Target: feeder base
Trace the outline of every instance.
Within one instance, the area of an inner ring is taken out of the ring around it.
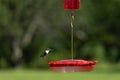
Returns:
[[[93,70],[96,64],[96,61],[92,61],[80,60],[62,60],[58,61],[51,62],[47,63],[49,64],[51,70],[55,72],[89,72]]]
[[[51,67],[50,69],[55,72],[66,72],[64,73],[69,72],[88,72],[93,70],[93,67],[87,66],[83,67],[73,66],[75,67],[68,66],[66,67]]]

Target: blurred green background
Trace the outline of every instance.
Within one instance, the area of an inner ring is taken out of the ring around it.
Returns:
[[[120,0],[81,0],[81,8],[75,11],[74,34],[74,59],[97,60],[98,62],[94,72],[88,73],[71,73],[67,74],[55,73],[51,73],[47,64],[49,61],[53,61],[65,59],[71,59],[70,40],[70,34],[71,36],[70,29],[70,11],[64,10],[63,5],[63,0],[0,0],[0,80],[19,80],[23,79],[30,80],[39,80],[37,79],[46,80],[60,80],[61,78],[64,80],[88,80],[86,79],[95,80],[99,80],[103,79],[110,80],[119,80],[120,78],[118,75],[120,74],[120,18]],[[43,58],[38,57],[48,48],[54,49],[53,50],[50,55]]]

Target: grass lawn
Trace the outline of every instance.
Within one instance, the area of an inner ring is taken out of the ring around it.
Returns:
[[[117,73],[113,72],[115,73],[109,72],[98,72],[96,71],[79,73],[80,72],[74,73],[61,73],[51,72],[50,70],[46,71],[45,69],[45,71],[39,70],[21,70],[17,69],[19,70],[14,70],[2,71],[4,70],[0,71],[0,80],[120,80],[120,73],[116,72]]]

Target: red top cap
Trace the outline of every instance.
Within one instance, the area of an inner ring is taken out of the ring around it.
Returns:
[[[64,9],[67,10],[74,10],[79,9],[80,5],[80,0],[64,0]]]
[[[61,60],[59,61],[51,62],[47,63],[52,67],[55,67],[60,66],[58,67],[62,66],[60,67],[65,66],[92,66],[96,64],[96,61],[92,61],[80,60]]]

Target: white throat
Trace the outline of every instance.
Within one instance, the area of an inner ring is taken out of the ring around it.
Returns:
[[[48,54],[50,51],[51,50],[48,50],[44,51]]]

